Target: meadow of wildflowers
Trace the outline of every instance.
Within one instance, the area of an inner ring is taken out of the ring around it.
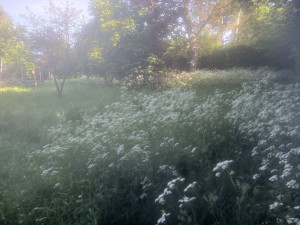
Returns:
[[[75,116],[61,115],[56,125],[43,127],[44,136],[43,141],[24,154],[22,161],[26,167],[26,181],[35,185],[19,184],[14,192],[6,192],[4,185],[0,183],[0,222],[6,224],[209,224],[300,224],[300,84],[290,78],[288,72],[276,72],[268,69],[250,70],[205,71],[182,75],[167,81],[169,88],[153,92],[122,91],[121,101],[106,105],[101,111],[96,107],[77,110]]]

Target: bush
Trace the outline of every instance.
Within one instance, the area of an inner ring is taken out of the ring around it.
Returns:
[[[165,66],[163,61],[159,59],[156,55],[152,54],[145,60],[143,64],[136,67],[132,69],[128,76],[124,78],[123,82],[124,86],[130,89],[140,88],[145,87],[155,89],[159,87],[161,85],[162,77],[165,73]]]
[[[272,67],[278,69],[293,69],[294,65],[293,61],[291,60],[289,50],[282,45],[278,45],[277,48],[271,50],[265,49],[258,50],[252,47],[241,45],[232,46],[215,50],[211,55],[205,55],[199,59],[199,68],[220,69],[226,69],[235,67],[250,68],[255,68],[259,67],[266,66]]]

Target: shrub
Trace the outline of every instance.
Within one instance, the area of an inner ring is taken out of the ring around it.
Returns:
[[[288,49],[284,48],[286,46],[277,46],[277,48],[270,50],[268,48],[262,49],[257,49],[253,47],[241,45],[235,45],[237,46],[232,46],[215,50],[212,54],[202,56],[199,60],[199,68],[218,69],[226,69],[235,67],[250,68],[256,68],[264,66],[272,67],[278,69],[293,69],[294,65],[293,61],[290,57],[290,53]]]
[[[163,61],[159,59],[156,55],[152,54],[147,58],[143,64],[136,67],[132,69],[128,76],[124,78],[123,82],[124,86],[130,89],[145,87],[154,89],[158,88],[161,84],[162,77],[165,73],[165,66]]]

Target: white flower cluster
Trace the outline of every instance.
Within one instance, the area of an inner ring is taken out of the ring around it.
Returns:
[[[268,180],[278,187],[277,191],[280,193],[286,193],[282,196],[289,194],[284,191],[284,187],[289,188],[291,192],[295,191],[299,191],[300,177],[299,157],[300,153],[299,147],[300,133],[300,83],[286,84],[281,84],[275,81],[283,77],[280,73],[267,74],[266,72],[261,74],[264,78],[244,83],[242,90],[237,94],[235,99],[231,103],[231,110],[227,113],[226,118],[238,127],[239,131],[250,139],[258,138],[257,146],[252,149],[252,156],[261,160],[261,164],[253,178],[255,180],[259,178],[261,174],[269,174]],[[270,205],[270,209],[276,209],[280,204],[274,198],[274,203]],[[299,202],[289,202],[287,208],[292,208],[294,204],[299,204]],[[290,214],[286,211],[286,215]]]
[[[165,188],[163,193],[158,196],[159,197],[155,199],[155,202],[157,202],[162,205],[166,204],[165,203],[165,198],[167,195],[171,195],[172,194],[172,190],[174,189],[177,184],[178,183],[183,182],[185,179],[181,177],[178,177],[174,179],[169,182],[168,181],[167,188]]]
[[[281,202],[275,202],[269,206],[270,211],[271,210],[276,209],[284,204],[280,203]]]
[[[74,172],[72,165],[84,167],[84,172],[88,174],[99,167],[108,168],[122,168],[130,165],[137,171],[143,171],[153,167],[149,160],[155,158],[158,165],[158,170],[176,178],[169,182],[163,192],[154,201],[163,205],[166,196],[171,194],[173,188],[185,179],[179,176],[172,165],[166,165],[163,157],[173,158],[173,151],[181,150],[190,154],[195,154],[199,151],[206,151],[204,146],[193,146],[182,141],[175,133],[180,133],[182,129],[190,128],[198,139],[203,138],[207,132],[213,142],[220,143],[226,139],[225,135],[216,131],[224,124],[228,123],[237,128],[239,133],[257,145],[253,149],[251,156],[262,161],[255,174],[249,174],[256,181],[263,175],[270,176],[266,179],[281,192],[280,188],[288,188],[289,192],[299,191],[300,179],[300,168],[299,164],[300,156],[300,83],[282,84],[276,82],[276,74],[266,70],[261,70],[245,81],[240,91],[234,90],[226,92],[216,91],[212,94],[199,97],[194,90],[172,89],[150,94],[123,92],[121,101],[107,106],[100,113],[95,109],[88,110],[82,114],[81,122],[75,124],[63,118],[57,126],[48,129],[49,143],[42,148],[28,155],[31,166],[38,170],[43,178],[49,176],[54,177],[66,172],[70,173]],[[232,164],[233,160],[227,160],[217,163],[213,169],[217,176]],[[275,209],[281,205],[275,198],[274,203],[270,205],[270,209]],[[151,187],[151,180],[144,183],[145,191],[142,197],[146,196],[147,187]],[[163,223],[170,214],[164,214],[157,223]],[[300,203],[291,203],[286,209],[292,208]],[[185,193],[197,183],[186,186]],[[185,197],[190,201],[195,199],[192,197]],[[283,203],[286,193],[277,193],[283,195]],[[180,204],[184,203],[185,198],[182,198]],[[59,178],[53,182],[59,184]],[[240,76],[237,72],[235,77]],[[154,136],[157,141],[153,142]]]
[[[161,217],[158,219],[157,224],[161,224],[165,223],[166,220],[169,215],[170,217],[170,213],[163,213]]]
[[[288,218],[287,221],[288,224],[300,225],[300,219],[296,218]]]
[[[216,171],[221,171],[227,169],[230,165],[231,164],[233,163],[233,160],[226,160],[218,163],[217,164],[213,169],[214,173]]]
[[[188,185],[184,190],[184,192],[187,192],[192,189],[196,186],[197,182],[194,181],[194,182]]]
[[[179,208],[182,208],[184,205],[185,204],[190,202],[194,200],[196,200],[196,198],[194,197],[190,197],[190,198],[186,196],[184,196],[183,199],[180,199],[179,202],[180,203]]]

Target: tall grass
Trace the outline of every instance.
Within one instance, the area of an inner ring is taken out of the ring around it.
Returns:
[[[122,91],[121,97],[119,90],[107,88],[100,90],[92,85],[75,82],[70,85],[62,99],[58,99],[44,87],[26,93],[27,97],[12,93],[10,98],[16,102],[23,97],[23,104],[10,110],[11,114],[25,111],[27,105],[25,99],[39,99],[40,93],[44,93],[43,103],[27,108],[46,111],[38,120],[40,137],[35,140],[21,136],[31,129],[36,133],[36,128],[26,128],[20,114],[20,120],[16,122],[1,114],[2,118],[7,119],[5,133],[8,137],[14,130],[10,124],[21,128],[15,137],[1,145],[0,200],[0,223],[5,224],[287,224],[297,224],[300,211],[299,191],[300,177],[299,158],[300,84],[286,81],[287,73],[262,69],[257,71],[243,70],[218,71],[214,72],[202,71],[190,75],[184,85],[179,85],[184,76],[167,81],[169,88],[163,91],[149,92]],[[52,99],[55,103],[50,109]],[[28,113],[28,122],[32,114]],[[211,76],[203,77],[203,73]]]
[[[68,80],[62,97],[58,98],[53,84],[49,82],[42,83],[37,88],[29,85],[24,86],[20,85],[16,86],[4,86],[0,87],[0,183],[0,224],[17,224],[22,222],[18,218],[28,213],[28,203],[35,200],[35,194],[40,193],[33,187],[39,188],[40,181],[36,179],[28,166],[29,164],[26,155],[47,143],[48,139],[47,127],[52,126],[59,123],[61,117],[67,118],[75,121],[82,111],[94,107],[100,112],[104,110],[104,106],[120,100],[120,90],[117,88],[108,88],[104,86],[95,85],[95,81],[77,80]],[[34,192],[25,194],[24,190],[29,190],[31,187]],[[31,224],[35,224],[31,221],[23,223]],[[15,219],[7,219],[11,217]]]

